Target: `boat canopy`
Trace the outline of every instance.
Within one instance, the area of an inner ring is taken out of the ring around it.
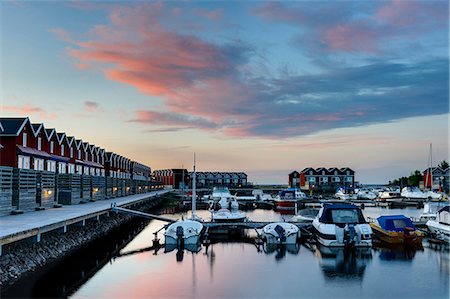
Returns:
[[[366,222],[360,208],[355,205],[351,204],[333,204],[327,205],[327,204],[323,206],[323,210],[319,220],[322,223],[332,224],[341,223],[366,223]]]
[[[408,227],[415,229],[415,227],[411,219],[403,215],[390,215],[388,216],[381,216],[377,218],[377,220],[381,228],[388,231],[392,231],[399,232],[404,231],[405,228]]]

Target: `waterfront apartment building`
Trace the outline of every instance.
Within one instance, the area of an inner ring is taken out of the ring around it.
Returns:
[[[68,136],[63,132],[58,132],[52,128],[45,128],[43,124],[32,124],[27,116],[23,118],[0,118],[0,166],[7,166],[20,169],[32,169],[38,171],[47,171],[59,174],[74,174],[109,177],[125,179],[137,178],[147,180],[151,177],[151,168],[115,153],[105,151],[104,149],[72,136]]]
[[[248,185],[247,176],[244,172],[196,172],[196,188],[211,188],[215,186],[232,187],[244,187]],[[176,189],[183,188],[183,186],[188,186],[192,189],[191,183],[193,179],[193,172],[189,172],[185,169],[166,169],[162,170],[155,170],[153,174],[155,181],[163,182],[162,184]]]
[[[340,168],[335,167],[329,168],[322,167],[318,168],[307,167],[300,171],[293,171],[288,176],[288,185],[292,188],[300,188],[303,190],[311,190],[332,191],[340,186],[355,187],[355,171],[348,167]]]

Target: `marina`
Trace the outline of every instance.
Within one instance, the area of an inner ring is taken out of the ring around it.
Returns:
[[[391,248],[376,244],[371,248],[363,248],[347,253],[342,249],[325,247],[312,243],[304,242],[288,245],[273,245],[256,242],[258,236],[254,229],[249,229],[239,236],[211,236],[210,242],[180,249],[162,244],[155,246],[152,242],[155,233],[168,223],[152,219],[139,231],[124,228],[121,234],[107,236],[112,244],[95,244],[79,253],[83,256],[68,258],[60,264],[28,280],[26,288],[21,281],[5,294],[5,299],[24,290],[45,297],[68,297],[73,298],[96,297],[139,297],[151,294],[157,297],[188,297],[207,298],[211,296],[241,298],[257,297],[278,298],[296,297],[300,287],[304,296],[319,298],[330,296],[341,298],[382,298],[393,296],[404,298],[412,296],[424,298],[448,298],[450,261],[448,249],[434,246],[425,239],[421,248]],[[257,210],[247,211],[247,216],[254,222],[290,220],[274,210]],[[414,208],[396,209],[369,207],[364,211],[367,216],[374,217],[381,212],[394,214],[403,213],[410,217],[418,217],[422,211]],[[190,213],[166,213],[162,211],[161,216],[172,219],[190,218]],[[204,219],[208,219],[209,211],[200,210],[196,213]],[[385,272],[394,273],[398,276],[394,285]],[[169,289],[159,286],[168,285],[172,280],[177,280],[177,285]],[[392,285],[392,289],[378,288],[379,284]],[[248,288],[248,284],[266,285],[258,288]],[[111,282],[120,283],[120,287],[111,287]],[[408,289],[394,287],[407,284]],[[271,281],[269,285],[262,283],[267,280]]]

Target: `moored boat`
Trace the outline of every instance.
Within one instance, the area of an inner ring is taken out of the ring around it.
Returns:
[[[318,214],[320,209],[316,208],[305,208],[307,209],[302,209],[298,211],[296,215],[291,218],[292,221],[295,222],[302,222],[311,223],[317,215]]]
[[[199,239],[203,226],[200,222],[192,220],[183,220],[172,223],[168,226],[164,233],[165,239],[165,244],[171,245],[184,246],[182,245],[197,244],[199,241]]]
[[[219,222],[242,222],[247,220],[246,215],[244,212],[236,211],[231,212],[230,210],[226,209],[220,209],[220,210],[213,212],[212,213],[212,221]]]
[[[343,187],[341,187],[337,189],[335,195],[336,198],[342,200],[350,200],[358,198],[356,196],[351,189]]]
[[[300,232],[299,228],[295,225],[291,223],[281,222],[272,223],[267,225],[263,227],[262,232],[262,236],[264,240],[268,243],[281,244],[295,244],[300,237]]]
[[[312,223],[314,232],[319,243],[325,246],[350,247],[370,247],[372,244],[372,231],[370,226],[365,220],[360,208],[352,204],[325,204],[320,210],[318,214]]]
[[[276,198],[275,197],[274,202],[276,209],[281,210],[295,210],[295,207],[298,201],[303,199],[303,200],[307,198],[305,193],[296,188],[288,188],[288,189],[280,191]]]
[[[450,206],[447,205],[438,211],[437,215],[435,220],[429,220],[426,224],[429,230],[433,233],[436,238],[446,242],[450,242]]]
[[[377,218],[375,222],[371,223],[370,224],[375,238],[383,242],[390,244],[402,244],[407,245],[420,244],[425,234],[417,230],[413,223],[411,219],[403,215],[390,215],[388,216],[381,216]]]
[[[428,198],[427,194],[416,187],[412,187],[406,186],[408,187],[404,187],[401,191],[401,195],[403,198],[410,199],[421,199],[423,200]]]
[[[400,192],[392,190],[387,190],[380,192],[378,198],[379,201],[394,202],[400,202],[402,201],[402,197]]]

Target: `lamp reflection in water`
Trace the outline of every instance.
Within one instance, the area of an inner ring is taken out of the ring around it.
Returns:
[[[318,243],[315,254],[318,259],[324,275],[327,280],[337,280],[341,279],[358,281],[362,280],[364,273],[366,267],[372,259],[372,255],[371,248],[355,248],[350,250],[340,247],[326,247],[319,244]]]

